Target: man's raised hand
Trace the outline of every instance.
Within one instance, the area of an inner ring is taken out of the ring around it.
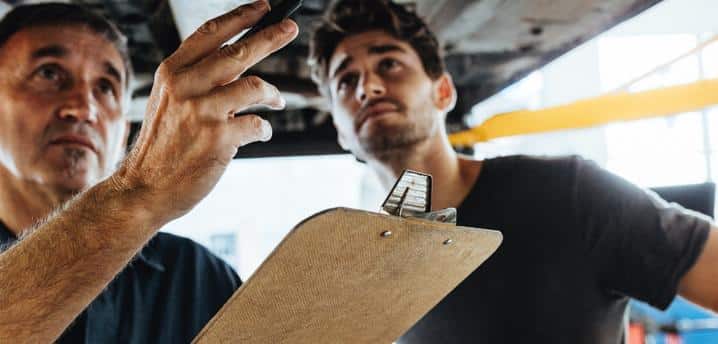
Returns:
[[[266,0],[261,0],[249,5],[245,5],[205,23],[181,44],[177,51],[161,64],[156,74],[143,125],[136,144],[119,170],[112,178],[118,187],[140,191],[160,225],[184,214],[205,197],[215,185],[240,147],[253,142],[268,140],[271,136],[271,125],[256,115],[235,116],[234,114],[251,106],[261,104],[276,108],[283,108],[285,103],[276,87],[255,76],[242,77],[244,72],[270,54],[282,48],[296,37],[298,30],[296,24],[288,19],[267,28],[257,34],[228,45],[221,44],[255,24],[270,8]]]

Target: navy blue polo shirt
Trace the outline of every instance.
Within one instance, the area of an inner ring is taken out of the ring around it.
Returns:
[[[191,240],[164,233],[158,233],[140,252],[137,256],[80,315],[59,339],[57,343],[189,343],[221,307],[241,284],[241,280],[232,268],[205,248]],[[11,245],[16,240],[12,233],[0,221],[0,252]]]

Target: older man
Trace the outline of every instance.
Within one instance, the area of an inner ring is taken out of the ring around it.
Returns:
[[[451,76],[446,72],[436,37],[415,13],[388,0],[340,0],[327,13],[325,22],[316,30],[311,47],[314,77],[330,104],[340,144],[369,165],[388,189],[405,168],[432,173],[436,187],[431,200],[436,208],[458,207],[458,224],[502,230],[505,239],[498,251],[400,339],[400,343],[620,343],[623,333],[622,322],[629,297],[639,298],[658,307],[666,307],[677,293],[701,305],[718,311],[718,234],[711,220],[674,206],[578,157],[545,158],[514,156],[480,161],[456,155],[447,139],[444,118],[457,101]]]
[[[203,248],[187,240],[156,232],[165,223],[186,213],[211,190],[240,146],[271,137],[271,127],[257,116],[233,116],[250,105],[263,104],[278,108],[284,104],[276,88],[257,78],[240,76],[246,69],[293,39],[297,33],[296,24],[287,20],[245,40],[220,48],[227,40],[254,24],[269,8],[267,1],[257,1],[207,22],[159,67],[142,129],[134,148],[119,168],[128,135],[128,123],[123,113],[128,109],[130,69],[124,38],[111,23],[79,6],[63,4],[32,5],[15,8],[0,23],[0,238],[0,305],[0,343],[21,342],[93,342],[172,343],[189,342],[241,283],[232,269]]]

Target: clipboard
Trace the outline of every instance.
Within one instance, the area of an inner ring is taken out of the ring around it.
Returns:
[[[197,336],[192,343],[300,343],[391,343],[402,335],[495,252],[502,240],[501,232],[458,226],[451,223],[343,208],[334,208],[313,215],[296,226],[282,241],[256,271],[235,293]]]

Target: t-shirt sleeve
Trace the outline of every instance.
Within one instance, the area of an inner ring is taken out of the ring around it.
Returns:
[[[668,203],[651,191],[642,189],[602,169],[592,162],[576,158],[575,163],[574,209],[577,229],[583,229],[584,244],[600,284],[610,292],[614,292],[641,300],[664,310],[675,297],[681,279],[694,264],[702,250],[711,227],[711,219],[701,214],[685,209],[674,203]]]

